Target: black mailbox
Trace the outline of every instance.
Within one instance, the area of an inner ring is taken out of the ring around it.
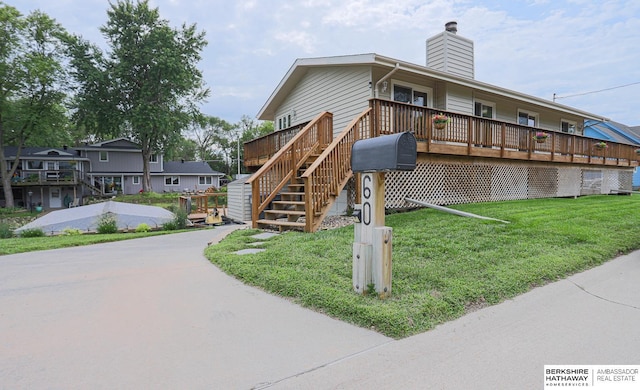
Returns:
[[[399,171],[407,171],[415,169],[416,165],[417,151],[417,145],[416,140],[413,134],[409,132],[405,132],[356,141],[352,146],[351,165],[353,172]]]

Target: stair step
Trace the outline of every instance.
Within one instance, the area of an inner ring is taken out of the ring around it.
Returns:
[[[283,220],[270,220],[262,219],[257,221],[258,226],[259,225],[266,225],[284,227],[305,228],[305,223],[303,222],[291,222]]]
[[[275,201],[271,202],[274,204],[281,205],[292,205],[294,206],[299,205],[304,206],[306,202],[302,201],[286,201],[279,200],[281,201]]]
[[[304,192],[280,192],[280,195],[291,196],[304,196]]]
[[[301,210],[287,210],[289,209],[276,210],[270,209],[272,210],[264,210],[264,213],[267,214],[288,215],[292,215],[303,216],[305,215],[305,211]]]

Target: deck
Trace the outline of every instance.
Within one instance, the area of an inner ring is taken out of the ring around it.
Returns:
[[[543,142],[537,142],[533,136],[542,129],[501,121],[420,107],[407,104],[379,99],[372,99],[370,103],[371,107],[371,125],[366,134],[361,134],[362,138],[366,138],[406,131],[413,132],[418,142],[418,153],[496,158],[514,160],[542,161],[575,164],[589,164],[637,167],[640,156],[636,152],[637,146],[607,141],[607,149],[601,149],[595,146],[601,140],[574,134],[563,133],[558,129],[544,129],[550,136]],[[255,170],[267,161],[300,130],[301,126],[279,131],[245,143],[244,148],[245,164],[249,170]],[[436,129],[432,119],[435,114],[444,114],[449,117],[449,122],[444,129]]]
[[[336,136],[332,127],[332,114],[327,112],[321,114],[301,129],[288,129],[270,134],[245,144],[245,165],[256,173],[246,182],[252,186],[252,219],[254,227],[269,226],[284,228],[299,228],[309,232],[315,231],[353,174],[350,165],[352,144],[358,140],[409,131],[415,135],[418,155],[454,158],[458,156],[461,162],[476,158],[496,159],[504,161],[524,161],[557,163],[566,167],[573,165],[625,168],[637,167],[640,156],[635,145],[612,142],[604,143],[598,139],[546,129],[544,139],[538,139],[537,134],[541,129],[512,123],[425,108],[386,100],[373,99],[368,107]],[[436,126],[433,117],[442,114],[448,117],[445,126]],[[284,197],[281,202],[274,202],[279,194]],[[284,139],[290,140],[282,145]],[[260,218],[263,213],[267,218]]]

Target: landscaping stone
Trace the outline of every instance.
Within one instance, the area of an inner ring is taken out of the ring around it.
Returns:
[[[234,252],[234,254],[242,255],[249,254],[254,254],[262,252],[266,250],[267,249],[254,248],[250,248],[248,249],[244,249]]]

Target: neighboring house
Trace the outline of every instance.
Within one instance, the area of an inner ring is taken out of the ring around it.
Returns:
[[[613,121],[604,122],[589,120],[585,122],[585,135],[591,137],[601,139],[606,141],[623,142],[631,142],[635,144],[640,144],[640,126],[629,126]],[[636,190],[640,188],[640,169],[636,168],[633,177],[633,188]]]
[[[314,231],[326,214],[343,212],[359,194],[342,190],[346,187],[354,189],[349,164],[351,145],[358,139],[406,131],[412,131],[418,140],[418,162],[414,172],[391,172],[386,175],[386,208],[412,208],[404,199],[409,197],[436,204],[445,204],[605,193],[619,189],[630,189],[632,173],[638,163],[635,153],[637,140],[619,138],[603,150],[595,147],[597,140],[584,133],[585,121],[607,122],[608,118],[557,103],[475,80],[473,42],[456,34],[458,25],[454,22],[446,25],[445,31],[427,40],[427,56],[426,67],[372,53],[296,60],[259,112],[258,119],[274,121],[276,133],[245,143],[245,164],[250,171],[259,171],[248,182],[252,187],[252,218],[255,226],[277,225]],[[449,123],[442,129],[436,128],[431,119],[440,112],[449,117]],[[532,139],[541,130],[550,135],[539,143]],[[298,216],[305,216],[305,223],[297,222]]]
[[[162,188],[164,192],[181,192],[185,191],[194,192],[202,191],[212,187],[220,188],[220,180],[225,174],[213,170],[206,162],[200,161],[173,161],[163,163],[163,171],[160,173],[152,173],[151,178],[152,186],[156,192],[160,192],[159,189]]]
[[[12,181],[14,200],[17,206],[30,207],[40,205],[46,209],[67,207],[82,204],[83,198],[90,196],[111,196],[117,193],[132,194],[139,193],[142,189],[143,166],[141,148],[137,144],[126,139],[122,138],[76,147],[51,148],[33,147],[23,148],[20,155],[20,164]],[[224,174],[213,170],[206,162],[164,162],[162,155],[152,154],[149,164],[153,191],[161,193],[166,192],[201,191],[211,187],[219,188],[221,178]],[[17,147],[5,147],[5,156],[9,162],[15,160]],[[0,199],[0,206],[4,206],[4,199]]]

